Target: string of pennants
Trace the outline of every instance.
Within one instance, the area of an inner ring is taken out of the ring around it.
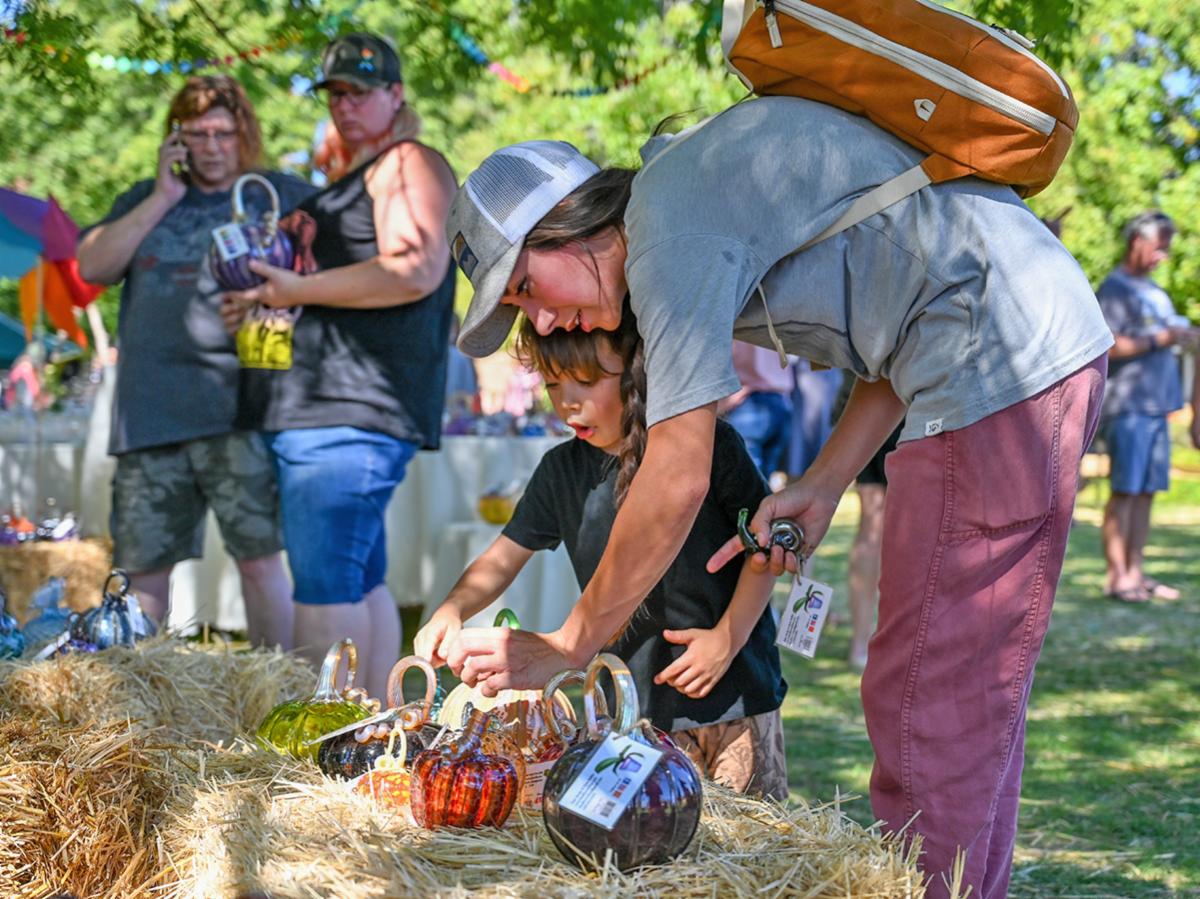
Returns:
[[[94,51],[87,52],[85,60],[91,68],[127,74],[161,75],[186,74],[210,68],[229,67],[240,61],[247,61],[274,52],[284,51],[300,43],[303,37],[297,30],[276,40],[220,56],[187,60],[140,59]],[[486,54],[458,22],[450,20],[449,36],[469,59],[512,87],[519,93],[534,93],[559,97],[593,97],[634,87],[669,61],[665,58],[611,85],[592,85],[571,89],[549,89],[529,82]],[[4,28],[4,39],[44,52],[48,57],[68,58],[81,51],[49,44],[34,45],[27,33],[15,28]],[[327,18],[319,24],[323,32],[336,33],[339,25],[352,17],[360,3],[354,9]]]

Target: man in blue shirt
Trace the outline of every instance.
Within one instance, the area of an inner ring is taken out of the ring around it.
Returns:
[[[1145,602],[1152,598],[1178,599],[1179,591],[1144,574],[1143,563],[1154,493],[1167,490],[1171,450],[1166,416],[1183,406],[1180,370],[1171,346],[1193,347],[1200,333],[1177,314],[1167,293],[1148,276],[1167,258],[1175,228],[1170,218],[1162,212],[1148,211],[1132,219],[1123,230],[1127,248],[1121,263],[1105,279],[1097,293],[1106,320],[1116,340],[1109,352],[1110,368],[1101,421],[1111,458],[1111,497],[1104,513],[1103,539],[1107,564],[1107,596],[1126,602]]]

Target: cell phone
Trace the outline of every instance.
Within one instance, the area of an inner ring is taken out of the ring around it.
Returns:
[[[184,182],[190,182],[190,168],[191,158],[189,149],[187,157],[184,161],[174,163],[172,166],[172,172]],[[182,142],[181,125],[178,121],[172,124],[172,135]]]

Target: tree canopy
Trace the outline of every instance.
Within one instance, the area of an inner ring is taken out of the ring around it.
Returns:
[[[9,88],[0,95],[0,127],[5,135],[0,161],[0,183],[41,195],[51,192],[81,224],[103,216],[115,196],[139,178],[151,177],[168,101],[188,71],[227,70],[245,84],[262,121],[270,165],[304,169],[315,130],[326,111],[304,90],[330,37],[351,30],[377,31],[393,38],[401,51],[408,95],[425,122],[425,140],[445,152],[461,177],[492,148],[531,136],[567,138],[604,163],[635,165],[637,148],[660,120],[675,113],[709,114],[741,97],[745,90],[722,67],[719,50],[720,0],[690,3],[661,0],[428,0],[408,3],[373,0],[0,0],[0,64]],[[1039,39],[1038,53],[1060,69],[1075,91],[1082,113],[1076,142],[1057,181],[1030,203],[1038,213],[1054,217],[1067,208],[1063,237],[1095,284],[1118,259],[1120,223],[1143,208],[1162,207],[1181,227],[1172,259],[1158,276],[1182,308],[1200,319],[1200,240],[1194,232],[1199,185],[1195,73],[1200,71],[1200,3],[1145,4],[1131,0],[966,0],[954,6]],[[117,301],[112,291],[101,300],[111,322]]]

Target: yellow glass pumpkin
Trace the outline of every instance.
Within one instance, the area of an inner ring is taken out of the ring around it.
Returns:
[[[449,693],[437,715],[437,723],[459,729],[465,726],[469,707],[482,712],[493,712],[505,726],[517,747],[523,751],[538,744],[549,732],[544,715],[541,690],[502,690],[494,697],[485,696],[479,688],[460,684]],[[563,694],[557,693],[554,700],[556,709],[568,722],[575,723],[575,713],[569,701]],[[520,625],[516,615],[510,609],[502,609],[496,616],[493,627],[505,626],[518,630]]]

